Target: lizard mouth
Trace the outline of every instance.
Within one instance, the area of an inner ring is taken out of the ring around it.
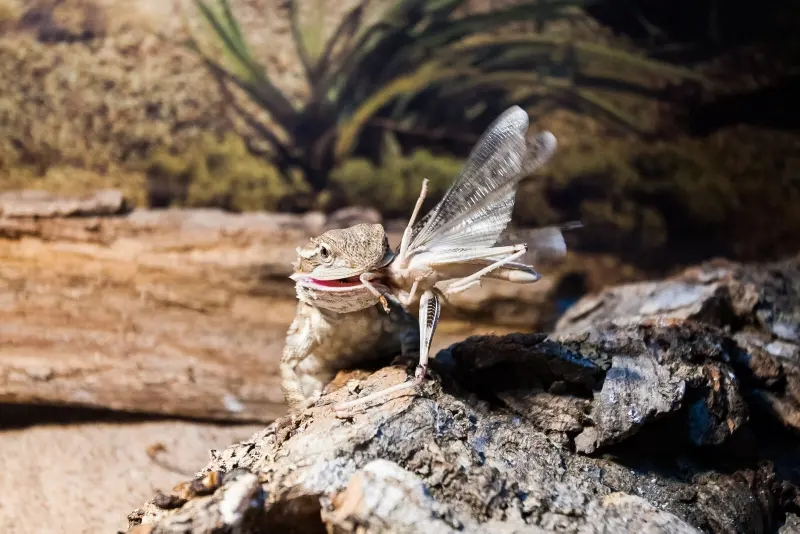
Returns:
[[[349,277],[340,279],[326,280],[322,280],[305,276],[307,277],[298,277],[296,280],[305,286],[309,287],[324,288],[328,290],[335,290],[339,289],[343,290],[363,286],[358,276]]]
[[[335,280],[321,280],[313,278],[309,278],[308,280],[315,285],[326,287],[353,287],[362,285],[361,280],[356,276]]]

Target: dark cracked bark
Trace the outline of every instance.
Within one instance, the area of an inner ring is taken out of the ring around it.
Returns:
[[[797,428],[797,335],[800,330],[800,258],[763,267],[712,262],[663,282],[622,286],[584,299],[566,314],[552,335],[475,336],[438,353],[430,378],[416,397],[405,393],[343,420],[333,417],[331,404],[405,380],[410,370],[392,366],[372,373],[342,373],[316,407],[294,418],[282,418],[245,442],[216,453],[197,479],[155,499],[129,516],[132,533],[268,532],[675,532],[754,533],[791,532],[797,522],[800,467]]]

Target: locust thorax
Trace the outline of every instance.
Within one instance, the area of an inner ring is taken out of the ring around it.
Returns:
[[[405,267],[395,262],[391,263],[387,268],[387,276],[392,284],[403,289],[410,289],[414,282],[418,281],[418,288],[426,287],[426,289],[434,285],[443,279],[439,268],[431,266],[436,263],[436,257],[435,253],[427,252],[422,252],[414,255],[407,261]]]

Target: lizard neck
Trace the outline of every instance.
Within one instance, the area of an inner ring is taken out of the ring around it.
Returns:
[[[312,307],[333,313],[342,314],[352,313],[372,307],[378,302],[375,297],[365,286],[358,286],[346,291],[332,291],[316,288],[310,288],[299,283],[295,286],[298,300]]]

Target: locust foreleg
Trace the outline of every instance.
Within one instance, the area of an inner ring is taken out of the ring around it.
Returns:
[[[427,189],[428,179],[423,179],[420,194],[416,203],[410,219],[404,231],[401,241],[400,249],[398,254],[400,262],[405,266],[407,250],[412,236],[412,230],[427,194]]]
[[[365,272],[360,275],[359,279],[362,284],[378,299],[386,313],[389,314],[390,310],[388,303],[385,297],[375,286],[371,284],[371,280],[378,278],[378,275],[370,272]]]
[[[412,285],[409,291],[405,297],[400,297],[399,300],[404,307],[408,307],[412,303],[417,291],[420,280],[415,280]]]

